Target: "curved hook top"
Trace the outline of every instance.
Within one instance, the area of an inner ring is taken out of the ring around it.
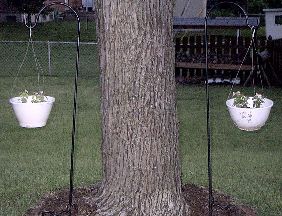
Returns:
[[[31,22],[29,26],[27,22],[25,15],[24,18],[24,22],[26,27],[30,29],[34,28],[37,24],[40,16],[41,14],[45,9],[54,5],[61,5],[70,9],[75,15],[78,22],[79,22],[80,19],[76,11],[69,5],[65,3],[61,2],[53,2],[46,5],[43,7],[42,8],[35,16],[35,24],[34,22],[33,26]]]
[[[247,12],[238,4],[234,2],[226,1],[222,1],[224,2],[220,2],[211,7],[207,12],[206,16],[206,20],[207,19],[212,11],[217,7],[221,5],[228,4],[230,4],[236,6],[244,15],[246,20],[246,24],[249,28],[253,30],[253,28],[255,28],[254,26],[250,25],[248,21],[249,21],[249,18]]]

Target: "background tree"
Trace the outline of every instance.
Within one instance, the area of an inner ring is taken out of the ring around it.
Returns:
[[[73,0],[71,5],[73,9],[77,11],[77,9],[78,11],[80,7],[81,9],[82,5],[80,0]]]
[[[97,0],[96,4],[97,8],[100,55],[101,83],[102,87],[102,145],[103,173],[104,177],[96,203],[100,215],[133,215],[176,216],[189,215],[189,208],[182,197],[181,188],[178,137],[175,98],[176,91],[174,73],[174,49],[172,27],[173,0],[139,0],[135,1]]]
[[[268,5],[266,1],[264,0],[249,0],[248,3],[248,12],[251,13],[257,13],[255,14],[263,13],[263,9],[267,8]]]
[[[282,8],[282,1],[280,0],[268,0],[267,3],[268,3],[268,7],[271,8]]]
[[[38,12],[42,7],[44,2],[44,0],[10,0],[7,2],[11,5],[10,6],[17,8],[18,11],[21,12],[29,14],[33,14]]]
[[[281,8],[282,6],[282,1],[280,0],[234,0],[231,2],[234,2],[238,4],[244,8],[248,11],[248,13],[254,14],[258,14],[263,13],[263,9],[268,8]],[[225,2],[225,0],[209,0],[207,1],[208,5],[208,9],[217,3],[221,2]],[[230,5],[228,5],[223,9],[230,10]]]

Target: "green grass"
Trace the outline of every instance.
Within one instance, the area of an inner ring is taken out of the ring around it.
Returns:
[[[16,82],[15,78],[26,48],[26,44],[1,44],[0,60],[0,164],[0,215],[6,216],[21,215],[43,195],[50,191],[68,187],[69,175],[69,163],[71,136],[72,100],[75,48],[68,46],[54,45],[52,52],[52,76],[46,76],[44,86],[47,93],[55,97],[56,101],[47,125],[40,129],[25,129],[19,127],[8,101],[11,94],[20,91],[23,87],[36,85],[36,74],[32,57],[29,57]],[[225,101],[229,92],[230,87],[210,87],[211,105],[211,117],[213,176],[214,188],[235,197],[239,202],[251,205],[257,208],[260,216],[281,216],[282,202],[282,144],[281,124],[282,120],[282,98],[281,89],[277,88],[266,89],[265,94],[275,102],[274,106],[266,126],[256,132],[242,132],[233,125],[225,106]],[[78,104],[78,131],[76,153],[75,185],[88,185],[101,179],[101,158],[100,145],[101,141],[99,76],[97,58],[97,48],[84,45],[81,48],[81,56]],[[207,186],[207,148],[205,102],[205,90],[203,86],[178,86],[177,99],[178,114],[180,123],[180,140],[183,183],[191,182],[200,185]],[[64,23],[66,27],[60,26],[55,27],[63,33],[58,34],[55,30],[51,33],[41,35],[36,32],[43,40],[71,40],[75,35],[75,23],[70,24]],[[16,25],[8,28],[0,26],[0,40],[26,40],[26,27]],[[47,64],[46,45],[34,45],[45,72]],[[50,28],[56,25],[52,23],[37,27],[41,29]],[[68,35],[69,27],[74,29],[74,35]],[[253,90],[245,87],[243,92],[250,92]],[[68,39],[59,37],[64,34]],[[11,89],[15,82],[15,90]],[[93,31],[88,34],[92,36]]]
[[[59,21],[57,22],[50,22],[38,24],[33,30],[32,33],[33,40],[45,41],[49,40],[50,41],[76,41],[77,33],[77,21]],[[2,40],[15,41],[19,41],[23,40],[24,41],[28,40],[29,36],[29,29],[22,23],[0,23],[0,41]],[[89,21],[88,24],[85,22],[81,22],[81,41],[85,41],[87,42],[92,41],[96,41],[96,25],[94,21]]]
[[[19,127],[10,106],[7,102],[9,95],[8,87],[14,79],[10,77],[0,77],[0,97],[1,101],[0,126],[1,147],[0,156],[0,198],[1,202],[0,215],[21,215],[27,208],[31,206],[45,193],[68,186],[69,170],[69,161],[71,138],[71,115],[73,78],[63,77],[46,77],[46,91],[55,96],[56,101],[47,126],[40,129],[25,129]],[[211,87],[211,118],[213,169],[213,176],[214,188],[233,196],[241,203],[248,204],[257,208],[261,216],[281,215],[282,202],[281,193],[282,172],[281,168],[282,138],[280,126],[282,119],[282,102],[281,89],[276,88],[268,89],[264,92],[276,102],[267,125],[257,132],[246,132],[238,130],[232,123],[224,104],[229,90],[227,87]],[[203,86],[178,86],[177,104],[180,123],[180,137],[183,183],[190,182],[200,185],[207,186],[207,150],[205,104],[205,90]],[[97,79],[88,77],[79,79],[79,95],[78,136],[75,156],[76,160],[75,185],[88,185],[101,179],[101,164],[100,145],[101,141],[100,124],[100,91]]]
[[[281,89],[277,88],[266,89],[264,94],[273,99],[275,104],[270,117],[265,127],[256,132],[249,132],[241,131],[234,126],[225,107],[225,103],[230,89],[223,87],[210,87],[211,101],[211,133],[213,172],[213,187],[218,190],[234,196],[241,202],[248,204],[257,208],[260,215],[271,216],[282,215],[282,196],[281,192],[282,182],[282,144],[281,126],[282,116],[282,102]],[[203,87],[196,86],[186,87],[179,86],[178,91],[178,110],[180,121],[180,139],[182,160],[183,178],[184,182],[192,182],[198,185],[208,185],[207,174],[207,140],[206,136],[205,91]],[[252,90],[245,87],[244,91],[249,92]]]
[[[8,98],[8,91],[4,88],[12,82],[12,78],[1,78],[1,109],[0,118],[1,122],[0,129],[1,144],[0,159],[0,170],[1,174],[0,183],[0,215],[21,215],[30,206],[36,202],[40,196],[49,191],[60,188],[64,188],[68,186],[69,176],[69,162],[71,138],[72,98],[73,82],[73,78],[53,77],[49,77],[46,84],[48,86],[45,90],[55,96],[56,100],[49,122],[46,127],[39,129],[25,129],[19,127],[10,106],[7,102]],[[99,90],[95,81],[88,79],[81,79],[79,82],[79,93],[78,136],[75,156],[76,160],[75,185],[87,185],[96,181],[101,178],[100,133]]]

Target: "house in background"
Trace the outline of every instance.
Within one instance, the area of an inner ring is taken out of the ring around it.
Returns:
[[[93,11],[95,7],[93,6],[95,5],[94,2],[96,0],[58,0],[46,0],[45,3],[46,4],[53,2],[62,2],[67,4],[73,8],[74,9],[78,11],[83,12],[81,11],[89,12]],[[64,9],[67,10],[67,8]]]
[[[82,0],[82,5],[84,10],[87,12],[93,11],[95,8],[94,0]]]
[[[19,13],[17,13],[16,9],[11,7],[8,7],[8,6],[5,0],[0,0],[0,22],[19,22],[21,21],[21,17]]]
[[[272,36],[270,37],[275,40],[277,39],[281,39],[282,37],[282,8],[277,8],[273,9],[265,9],[263,10],[265,14],[266,35],[266,37]]]
[[[67,4],[73,8],[74,9],[78,11],[79,10],[81,10],[82,6],[82,0],[48,0],[44,1],[44,4],[47,5],[54,2],[59,2]],[[64,12],[62,11],[66,11],[69,9],[66,7],[58,5],[55,5],[52,7],[59,11]]]
[[[93,13],[95,6],[94,1],[96,0],[46,0],[43,4],[47,5],[53,2],[60,2],[65,3],[69,5],[75,10],[78,11],[83,17],[83,13],[87,13],[87,16],[91,17],[92,12]],[[0,0],[0,22],[24,22],[24,19],[26,15],[19,13],[15,8],[11,8],[6,4],[6,0]],[[39,17],[39,22],[46,22],[51,21],[57,18],[59,18],[64,19],[62,18],[64,17],[59,15],[63,13],[66,14],[69,10],[69,8],[63,6],[57,5],[53,5],[54,11],[48,14],[43,15]],[[35,20],[35,16],[32,16],[32,22],[36,21]]]

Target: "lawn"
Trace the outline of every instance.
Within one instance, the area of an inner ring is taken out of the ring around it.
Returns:
[[[11,107],[8,102],[9,97],[25,86],[32,86],[37,84],[36,72],[30,69],[33,63],[30,56],[17,77],[18,68],[23,58],[26,45],[14,45],[4,43],[0,49],[6,51],[0,53],[0,141],[0,215],[6,216],[21,215],[43,195],[51,191],[68,187],[71,137],[72,100],[75,48],[63,46],[55,47],[52,56],[52,75],[48,75],[46,55],[38,55],[45,72],[44,82],[41,83],[46,93],[55,97],[56,101],[47,125],[40,129],[25,129],[18,126]],[[225,101],[230,90],[230,86],[212,86],[210,90],[211,102],[211,116],[213,179],[214,188],[227,194],[234,196],[238,202],[250,205],[258,209],[259,215],[266,216],[281,216],[282,202],[282,135],[281,131],[282,113],[282,89],[276,88],[265,89],[263,93],[274,101],[274,106],[266,126],[256,132],[244,132],[236,128],[232,123],[225,105]],[[96,46],[90,48],[83,44],[81,52],[80,76],[78,91],[78,129],[77,144],[75,150],[75,185],[79,186],[92,184],[102,179],[100,146],[101,141],[100,94]],[[177,90],[177,103],[180,126],[180,140],[183,183],[191,182],[203,186],[207,186],[207,147],[205,101],[205,89],[203,85],[178,85]],[[252,89],[239,87],[233,90],[253,91]],[[36,45],[37,53],[47,48]],[[16,33],[16,40],[21,40],[20,33]],[[0,34],[2,39],[7,37]]]
[[[1,205],[0,209],[1,215],[20,215],[45,193],[68,186],[69,170],[69,161],[71,138],[71,118],[73,79],[69,77],[59,76],[47,76],[45,82],[45,91],[57,99],[46,127],[39,129],[25,129],[19,127],[8,102],[10,86],[14,79],[13,77],[0,77],[0,97],[1,101],[0,126],[1,145],[0,158],[0,195]],[[230,87],[211,87],[211,109],[213,172],[214,188],[233,196],[240,202],[248,204],[257,208],[262,216],[281,215],[282,202],[281,193],[282,172],[281,168],[282,138],[280,126],[282,119],[282,102],[281,89],[275,88],[265,90],[266,94],[275,102],[270,118],[265,127],[256,132],[243,132],[236,128],[230,120],[224,103]],[[180,125],[180,138],[183,182],[190,182],[200,185],[207,186],[207,152],[205,106],[205,95],[204,86],[178,86],[177,102]],[[94,77],[81,77],[79,81],[78,110],[78,135],[75,158],[76,158],[75,185],[89,185],[101,179],[101,166],[100,145],[101,141],[100,124],[100,94],[98,80]]]
[[[51,22],[38,24],[33,30],[32,36],[34,40],[53,41],[75,41],[77,33],[77,22],[73,21],[69,22],[65,21],[58,21],[56,22]],[[12,41],[16,41],[27,40],[29,36],[29,29],[21,23],[0,23],[0,41],[5,40]],[[96,25],[94,21],[89,22],[81,21],[81,41],[85,41],[87,42],[92,41],[96,41],[96,35],[95,33]]]
[[[271,112],[271,115],[265,127],[256,132],[249,132],[241,131],[235,127],[232,123],[225,105],[225,101],[227,97],[230,87],[211,87],[211,132],[213,172],[213,181],[214,187],[218,190],[234,196],[241,202],[254,206],[258,209],[259,215],[271,216],[282,215],[282,199],[281,195],[282,177],[282,168],[281,164],[282,160],[282,137],[281,133],[282,109],[281,104],[282,102],[281,89],[277,88],[265,89],[265,95],[274,100],[275,104]],[[206,136],[205,95],[204,88],[200,86],[178,86],[178,95],[177,100],[180,125],[180,141],[182,158],[183,182],[193,182],[198,185],[207,185],[207,141]],[[253,89],[245,88],[236,88],[250,93]]]
[[[22,215],[25,209],[33,203],[43,194],[54,189],[67,187],[69,177],[69,161],[71,138],[72,97],[73,83],[73,78],[57,77],[48,77],[45,82],[46,86],[45,90],[56,98],[55,104],[47,126],[41,129],[28,129],[20,128],[17,123],[12,110],[8,102],[9,92],[8,90],[13,80],[9,77],[1,78],[0,84],[1,88],[0,138],[1,136],[0,167],[1,176],[0,179],[0,215]],[[78,139],[76,150],[76,169],[75,178],[76,185],[85,185],[96,181],[101,178],[100,135],[99,90],[98,86],[90,79],[83,79],[79,81],[79,90]]]

